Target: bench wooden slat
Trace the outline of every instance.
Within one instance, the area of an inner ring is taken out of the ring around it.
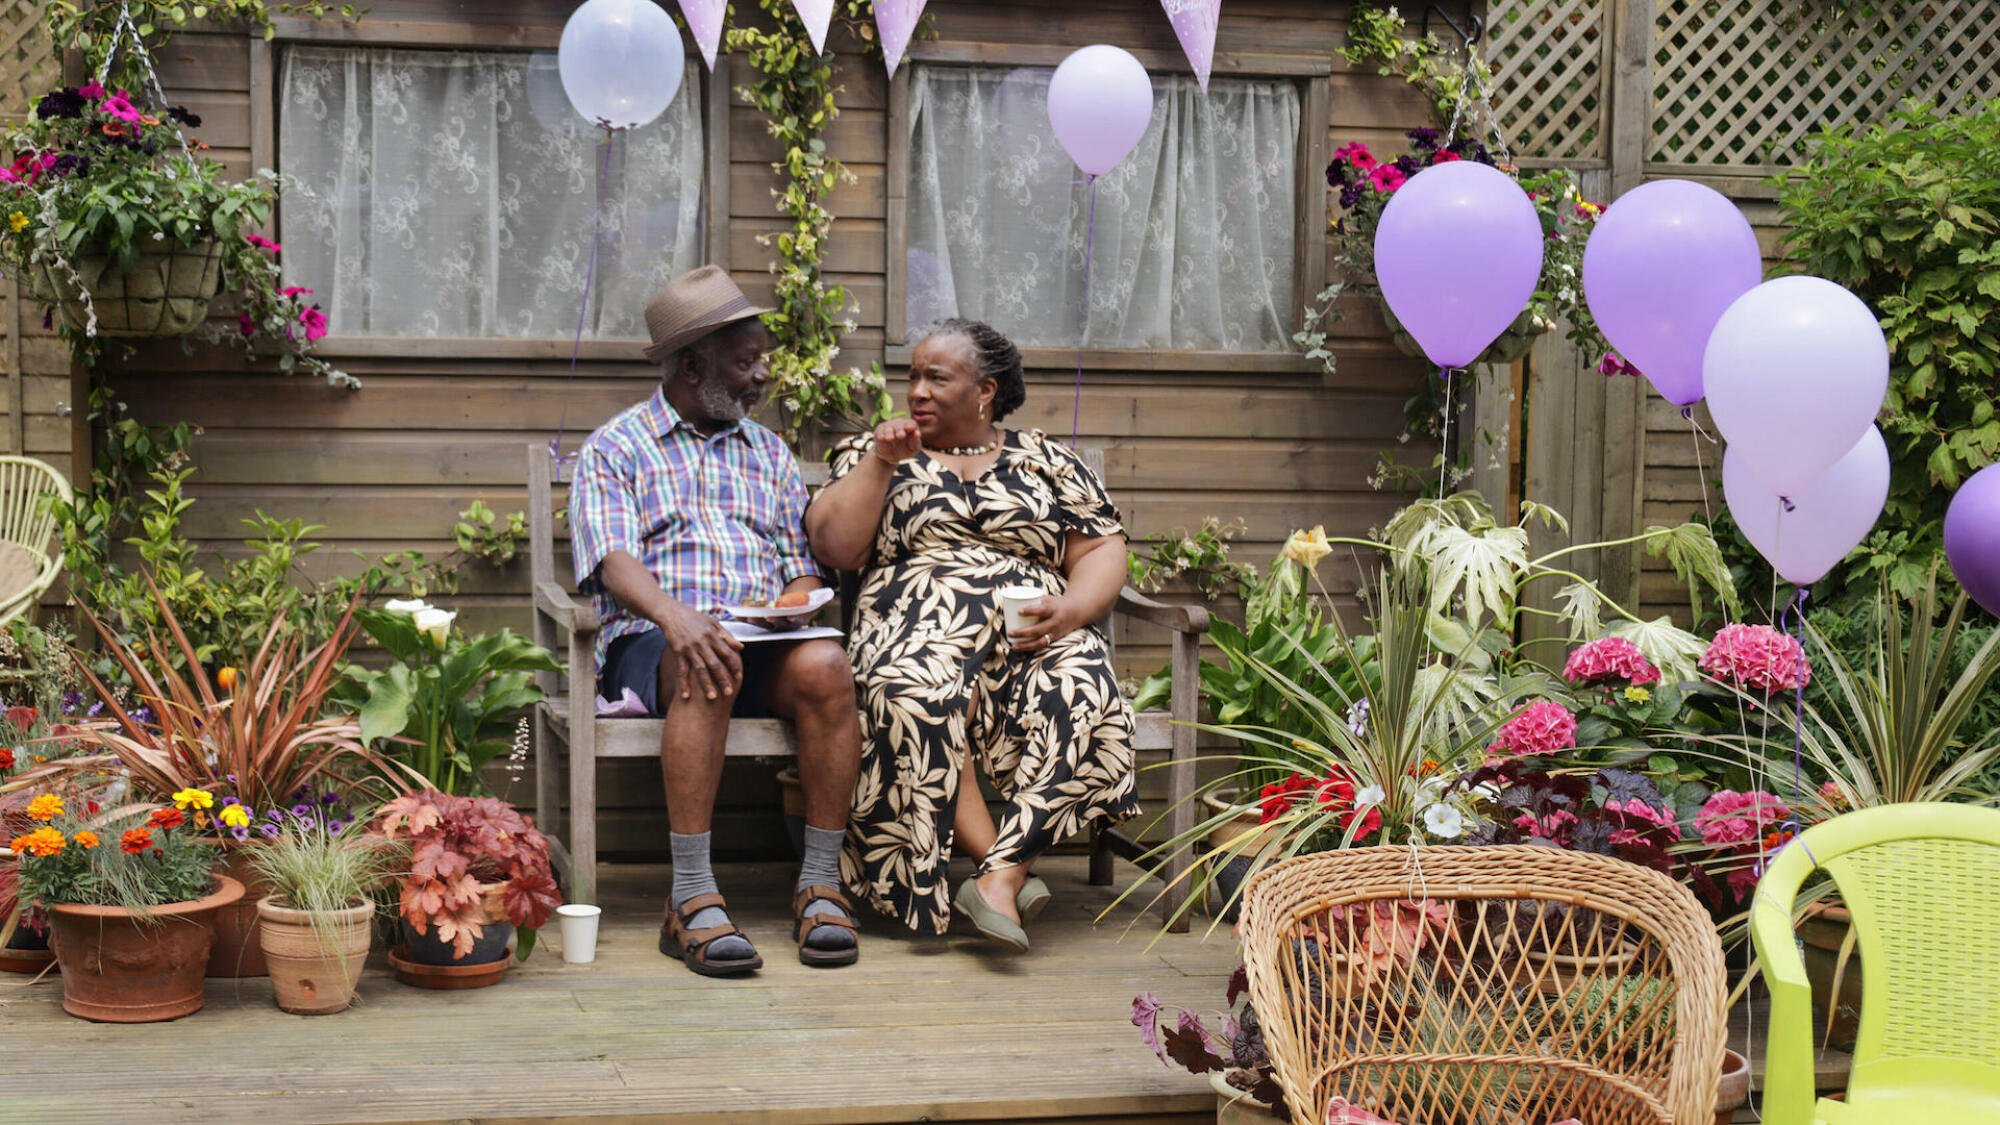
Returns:
[[[658,755],[664,720],[648,718],[596,719],[596,756],[600,758],[646,758]],[[796,740],[790,724],[778,719],[736,719],[731,722],[724,754],[729,757],[758,758],[796,757]],[[1139,752],[1169,751],[1172,747],[1172,719],[1167,711],[1137,712],[1134,745]],[[559,697],[544,701],[545,719],[567,741],[570,713],[568,698]]]

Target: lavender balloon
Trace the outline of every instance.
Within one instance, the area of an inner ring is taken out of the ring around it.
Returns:
[[[1943,533],[1948,562],[1960,583],[1974,600],[1990,612],[2000,617],[2000,465],[1990,465],[1974,474],[1959,487],[1948,508]]]
[[[1818,581],[1860,544],[1874,527],[1886,500],[1890,476],[1890,456],[1879,430],[1871,425],[1858,443],[1810,486],[1792,499],[1792,510],[1760,483],[1733,446],[1724,452],[1723,481],[1725,501],[1747,539],[1786,581],[1802,586]]]
[[[1380,288],[1392,312],[1438,367],[1453,368],[1469,365],[1511,325],[1532,297],[1542,268],[1544,236],[1534,205],[1511,177],[1489,166],[1468,160],[1434,165],[1418,172],[1397,189],[1381,215],[1374,242],[1374,262]]]
[[[1081,170],[1091,177],[1102,176],[1132,151],[1149,126],[1153,110],[1153,91],[1149,76],[1137,59],[1121,48],[1101,44],[1082,48],[1069,55],[1055,71],[1048,88],[1048,113],[1056,137]]]
[[[1684,180],[1659,180],[1632,189],[1610,206],[1591,230],[1583,258],[1583,290],[1591,314],[1615,351],[1636,366],[1670,402],[1685,407],[1703,397],[1702,357],[1712,329],[1728,307],[1762,280],[1761,251],[1749,222],[1730,200],[1707,186]]]
[[[1878,415],[1887,389],[1889,357],[1886,341],[1873,312],[1858,297],[1827,279],[1792,275],[1765,282],[1736,300],[1717,323],[1705,348],[1703,378],[1710,412],[1733,454],[1739,455],[1771,494],[1795,499],[1856,443]]]

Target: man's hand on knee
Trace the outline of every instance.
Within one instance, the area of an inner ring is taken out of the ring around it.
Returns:
[[[662,613],[658,622],[674,669],[676,692],[679,699],[692,699],[697,694],[710,701],[733,698],[742,687],[741,643],[713,618],[675,602],[672,608]]]

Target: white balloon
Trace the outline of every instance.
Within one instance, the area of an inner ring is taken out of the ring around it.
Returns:
[[[1716,324],[1703,356],[1703,382],[1711,415],[1735,454],[1774,496],[1795,498],[1852,448],[1879,414],[1887,389],[1889,357],[1886,341],[1873,311],[1855,295],[1835,283],[1815,277],[1791,276],[1762,283],[1735,301]]]
[[[653,0],[588,0],[569,17],[558,45],[558,61],[563,87],[572,105],[588,122],[632,129],[655,120],[672,102],[680,89],[684,66],[684,46],[672,18]]]
[[[1733,445],[1725,450],[1723,466],[1724,495],[1730,511],[1747,539],[1786,581],[1803,586],[1820,580],[1868,537],[1882,511],[1890,483],[1890,455],[1879,430],[1871,424],[1853,448],[1793,499],[1790,511],[1750,473]]]

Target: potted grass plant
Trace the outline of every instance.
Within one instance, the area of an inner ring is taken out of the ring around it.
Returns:
[[[51,944],[62,969],[64,1011],[92,1021],[131,1023],[167,1020],[193,1013],[203,1005],[203,977],[214,936],[207,916],[243,896],[243,884],[215,871],[215,842],[192,826],[183,810],[173,805],[127,807],[104,812],[80,790],[39,792],[27,805],[27,815],[39,825],[9,841],[18,871],[18,893],[23,903],[48,913]]]
[[[250,853],[249,864],[270,893],[256,902],[259,942],[270,971],[276,1003],[281,1010],[302,1015],[330,1014],[348,1008],[371,944],[376,906],[371,894],[401,871],[407,853],[398,843],[367,832],[364,825],[319,802],[307,802],[281,813],[265,843]]]

